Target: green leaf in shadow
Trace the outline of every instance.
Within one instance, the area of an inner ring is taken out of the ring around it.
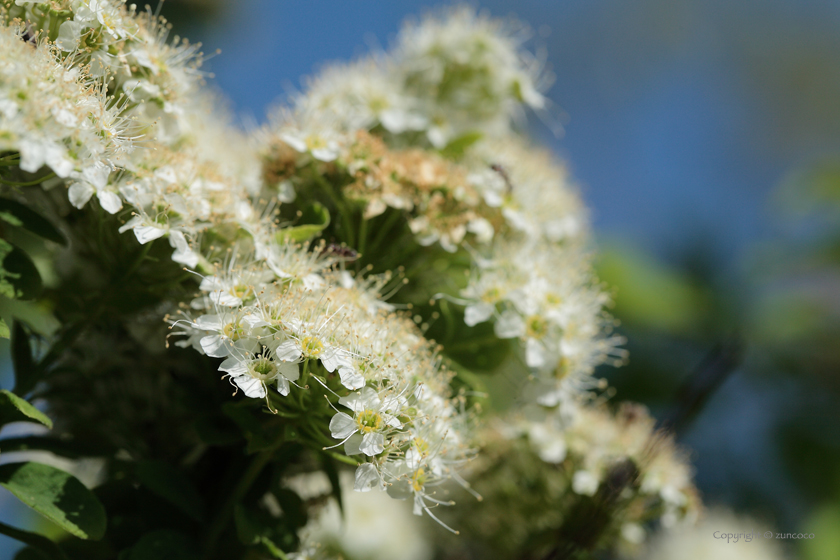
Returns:
[[[0,466],[0,485],[7,489],[25,504],[46,517],[71,534],[80,538],[98,540],[104,536],[107,522],[104,508],[95,495],[73,476],[52,466],[34,462],[11,463]]]
[[[0,218],[7,222],[24,229],[42,238],[62,245],[66,245],[66,240],[57,228],[45,218],[30,208],[16,201],[5,198],[0,198]]]
[[[7,390],[0,390],[0,425],[17,421],[33,421],[38,422],[50,428],[53,426],[52,420],[25,400]]]

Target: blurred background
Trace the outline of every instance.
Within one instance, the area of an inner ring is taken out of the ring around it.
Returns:
[[[598,246],[600,276],[616,291],[614,310],[631,356],[627,367],[601,372],[617,390],[614,399],[642,401],[692,451],[698,485],[707,504],[723,504],[782,532],[815,533],[815,540],[790,542],[790,558],[829,560],[840,558],[840,204],[840,0],[519,0],[515,3],[489,0],[475,4],[495,16],[514,16],[533,27],[531,48],[543,53],[556,81],[548,93],[564,132],[557,137],[536,117],[529,125],[569,166],[590,209]],[[215,75],[208,83],[220,91],[243,126],[264,122],[266,109],[300,87],[303,79],[329,61],[344,60],[388,45],[406,17],[418,16],[438,4],[415,1],[168,0],[160,8],[178,34],[203,43],[207,54],[221,49],[204,67]],[[0,520],[21,522],[22,511],[3,493]],[[18,544],[0,536],[0,560],[13,557]]]

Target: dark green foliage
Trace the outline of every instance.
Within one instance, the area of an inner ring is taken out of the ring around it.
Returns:
[[[15,556],[15,560],[68,560],[66,554],[53,541],[39,534],[17,529],[4,524],[0,523],[0,534],[6,535],[30,546],[25,548]]]
[[[135,468],[136,474],[141,483],[154,493],[178,507],[189,516],[197,521],[202,521],[205,516],[203,500],[187,475],[181,470],[170,465],[163,461],[139,461]]]
[[[74,477],[54,467],[34,462],[12,463],[0,466],[0,484],[26,504],[52,521],[71,534],[80,538],[97,540],[104,536],[107,521],[104,508],[91,491],[86,488]]]
[[[312,202],[301,214],[292,227],[286,228],[277,234],[278,241],[283,242],[289,241],[296,242],[302,242],[310,240],[320,234],[330,223],[330,215],[328,210],[321,204],[317,202]]]
[[[20,227],[44,239],[63,245],[67,245],[67,240],[63,235],[51,222],[29,207],[14,200],[7,198],[0,198],[0,219],[12,225]]]
[[[200,558],[196,544],[187,536],[179,532],[168,530],[158,530],[147,534],[140,538],[136,544],[120,553],[118,560],[196,560]]]
[[[25,400],[6,390],[0,390],[0,426],[9,422],[22,421],[32,421],[40,423],[52,429],[52,421],[45,415]]]
[[[33,359],[29,335],[21,322],[15,322],[13,328],[11,340],[12,360],[15,376],[15,391],[21,394],[26,394],[33,388],[39,379],[38,372]]]

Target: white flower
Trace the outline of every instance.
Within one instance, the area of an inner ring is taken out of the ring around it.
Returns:
[[[284,396],[288,395],[290,390],[290,382],[296,381],[299,377],[299,371],[297,363],[292,363],[272,358],[272,353],[267,351],[260,355],[253,357],[229,357],[220,365],[219,370],[227,372],[232,380],[249,398],[266,398],[266,386],[275,381],[278,392]]]
[[[599,480],[595,475],[588,471],[584,470],[579,470],[573,475],[572,488],[575,493],[588,496],[594,496],[598,489],[599,485]]]
[[[331,373],[338,370],[342,384],[349,389],[357,389],[364,385],[364,379],[355,371],[352,354],[340,346],[332,344],[325,335],[326,325],[320,329],[312,329],[311,326],[297,321],[290,321],[289,326],[297,334],[280,344],[289,355],[293,354],[299,358],[314,359],[319,360],[326,370]]]
[[[118,212],[122,207],[122,202],[118,194],[106,189],[112,169],[101,161],[85,167],[80,174],[76,173],[72,174],[75,180],[70,186],[68,194],[71,204],[78,208],[83,208],[95,192],[102,207],[111,214]]]
[[[183,233],[179,231],[170,230],[169,237],[170,244],[175,250],[172,255],[172,260],[185,265],[190,268],[195,268],[198,264],[200,260],[200,255],[191,249]]]
[[[205,354],[212,357],[227,357],[233,353],[236,348],[241,353],[255,353],[259,345],[257,336],[268,323],[258,316],[238,312],[236,313],[212,314],[200,316],[193,323],[194,328],[207,333],[200,340],[200,345]]]
[[[20,158],[20,168],[30,173],[35,173],[45,164],[49,166],[58,177],[67,177],[73,169],[73,162],[68,158],[66,148],[57,142],[44,139],[33,139],[22,139],[19,144]]]
[[[164,236],[169,229],[164,226],[150,221],[143,216],[138,215],[133,218],[120,227],[118,231],[122,233],[129,230],[133,231],[139,243],[144,244]]]
[[[280,134],[280,138],[295,150],[301,153],[309,153],[316,159],[321,161],[328,162],[335,160],[338,156],[340,151],[340,146],[336,139],[335,135],[327,132],[306,132],[289,128]]]
[[[362,391],[339,399],[339,403],[353,410],[354,417],[342,412],[337,412],[333,417],[330,423],[332,437],[346,441],[345,447],[349,455],[359,452],[369,456],[376,456],[384,450],[385,434],[391,428],[401,428],[402,424],[394,413],[401,409],[401,404],[398,398],[391,396],[381,399],[375,390],[366,386]],[[362,436],[350,442],[350,438],[356,434]]]

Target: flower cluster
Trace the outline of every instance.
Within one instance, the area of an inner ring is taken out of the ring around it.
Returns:
[[[558,499],[542,527],[554,527],[575,503],[597,496],[624,465],[631,498],[622,495],[621,533],[631,541],[655,507],[664,524],[692,516],[697,505],[687,468],[644,411],[627,407],[615,415],[589,404],[596,365],[624,358],[605,309],[611,301],[589,266],[587,216],[564,168],[521,136],[518,125],[526,109],[544,113],[549,105],[542,94],[548,81],[538,57],[521,48],[528,35],[522,27],[457,7],[406,27],[391,52],[325,70],[262,130],[247,136],[217,116],[217,101],[202,91],[199,46],[169,36],[169,26],[156,16],[114,0],[6,0],[0,8],[0,170],[23,175],[51,171],[35,183],[66,188],[70,206],[138,240],[139,267],[147,257],[173,276],[138,314],[164,316],[178,345],[212,359],[256,425],[274,438],[259,450],[270,455],[288,442],[355,467],[351,484],[357,492],[383,491],[446,526],[433,511],[457,484],[477,496],[459,472],[479,447],[487,453],[472,474],[522,450],[505,468],[517,475],[518,461],[549,489],[534,500]],[[454,342],[486,327],[492,345],[516,347],[521,359],[510,367],[527,383],[526,394],[539,419],[508,415],[505,427],[475,434],[474,375],[447,347],[428,338],[443,302],[459,306],[450,325]],[[393,297],[408,282],[412,297]],[[137,316],[127,313],[116,317],[128,326]],[[205,369],[207,360],[184,350]],[[109,290],[102,307],[117,299]]]
[[[483,429],[478,457],[466,470],[465,475],[471,486],[485,498],[483,504],[461,503],[444,519],[463,528],[461,540],[451,539],[441,545],[441,558],[520,558],[524,555],[542,557],[548,556],[554,546],[562,546],[556,535],[565,535],[564,550],[614,548],[635,553],[648,538],[649,527],[656,525],[671,528],[691,526],[702,512],[685,455],[675,446],[671,437],[656,430],[652,419],[642,406],[627,403],[614,412],[603,405],[580,405],[565,408],[566,417],[562,418],[554,411],[535,406],[499,419]],[[494,504],[493,510],[483,507],[484,503]]]
[[[265,399],[272,410],[278,396],[287,397],[294,386],[299,391],[309,382],[318,383],[338,399],[328,428],[348,457],[359,457],[360,464],[355,473],[355,489],[363,492],[386,487],[393,497],[414,499],[415,513],[430,512],[428,503],[435,503],[431,488],[454,475],[453,467],[470,455],[461,433],[464,421],[457,401],[446,398],[450,376],[432,344],[424,339],[414,323],[381,301],[379,292],[388,282],[389,276],[359,282],[348,272],[330,270],[334,260],[328,253],[297,268],[273,272],[262,263],[229,266],[223,273],[203,278],[200,286],[202,293],[189,307],[205,313],[175,322],[187,339],[177,344],[191,346],[210,356],[225,359],[218,368],[248,397]],[[310,253],[299,249],[289,254],[323,254],[323,246]]]
[[[406,26],[389,54],[361,60],[351,65],[330,67],[308,85],[307,91],[294,100],[298,129],[311,139],[320,137],[327,142],[336,136],[317,129],[324,126],[336,132],[353,132],[359,129],[381,129],[390,135],[401,136],[404,141],[442,148],[454,140],[477,133],[496,137],[508,135],[511,119],[524,117],[523,106],[542,111],[549,105],[542,93],[551,82],[551,77],[543,72],[540,60],[521,47],[529,37],[528,28],[516,22],[496,20],[464,7],[447,10]]]
[[[612,469],[622,461],[630,459],[638,470],[636,495],[637,507],[629,506],[628,510],[636,519],[627,518],[622,528],[622,534],[627,541],[636,542],[643,540],[645,534],[641,525],[652,511],[656,511],[660,522],[667,527],[673,527],[679,522],[694,522],[698,513],[699,501],[692,481],[690,468],[685,458],[674,446],[672,439],[655,431],[655,423],[643,406],[625,402],[615,414],[601,406],[578,407],[569,420],[559,421],[556,415],[548,414],[539,421],[520,420],[517,426],[543,461],[549,464],[562,465],[570,479],[572,491],[578,495],[593,496],[609,478]]]
[[[95,184],[103,208],[115,214],[127,203],[133,215],[119,230],[132,231],[141,245],[166,237],[173,248],[172,260],[202,273],[199,296],[187,306],[202,313],[175,321],[191,346],[206,355],[224,359],[218,368],[249,398],[268,398],[270,392],[286,397],[298,381],[317,380],[335,396],[332,403],[310,403],[317,410],[339,405],[327,428],[350,457],[359,457],[355,487],[361,491],[386,484],[394,497],[414,499],[416,513],[429,512],[431,488],[454,475],[453,468],[470,453],[461,434],[465,426],[459,403],[449,398],[449,375],[434,345],[425,340],[413,321],[391,310],[379,293],[387,278],[359,278],[334,268],[340,259],[322,245],[295,244],[272,216],[281,199],[266,201],[253,197],[259,190],[242,168],[207,149],[209,134],[220,146],[234,134],[200,112],[201,104],[186,96],[198,78],[183,63],[193,50],[165,44],[159,21],[136,16],[117,2],[78,2],[59,13],[37,3],[26,3],[28,21],[63,14],[62,41],[30,47],[10,27],[3,30],[15,75],[2,83],[5,114],[46,113],[45,124],[19,120],[4,149],[21,151],[24,171],[36,171],[44,161],[62,178],[76,171],[65,155],[74,136],[86,132],[72,127],[86,118],[100,129],[134,119],[144,124],[157,117],[145,111],[152,106],[167,106],[180,120],[175,137],[164,123],[140,128],[145,133],[143,149],[118,151],[122,135],[109,130],[99,135],[111,142],[97,154],[120,154],[101,163],[106,170]],[[115,105],[92,60],[107,68],[118,67],[117,81],[134,106]],[[52,96],[38,105],[27,101],[20,112],[10,103],[33,90]],[[70,186],[70,202],[83,208],[93,191]],[[47,138],[38,155],[30,150],[35,133]],[[28,64],[29,57],[42,61],[43,73],[34,76]],[[79,138],[76,143],[91,151],[104,142]],[[59,84],[52,90],[32,87],[32,80]],[[87,108],[89,98],[100,102],[95,113]],[[328,376],[335,376],[341,383],[332,387]],[[321,377],[313,371],[317,363],[323,369]]]
[[[467,286],[435,295],[464,305],[466,326],[493,320],[497,338],[519,340],[526,363],[538,380],[535,392],[540,403],[551,407],[574,399],[596,385],[591,376],[597,364],[624,359],[617,337],[610,336],[612,321],[603,311],[610,301],[588,267],[586,221],[580,201],[564,170],[548,154],[531,146],[514,131],[515,115],[526,107],[538,109],[545,107],[536,58],[521,48],[522,35],[506,25],[461,8],[405,28],[392,52],[346,66],[329,68],[295,99],[291,110],[283,110],[269,131],[263,175],[276,192],[291,195],[311,189],[311,174],[337,176],[344,196],[363,205],[362,218],[369,219],[391,209],[404,213],[418,245],[438,244],[447,252],[468,251],[473,264]]]
[[[177,38],[169,42],[170,25],[149,11],[137,15],[135,4],[129,6],[115,0],[3,0],[5,21],[20,21],[31,33],[42,35],[41,39],[49,39],[61,53],[78,67],[84,66],[92,77],[109,77],[109,95],[118,98],[122,93],[136,106],[130,112],[161,141],[172,142],[184,132],[184,121],[203,74],[198,69],[201,63],[200,45]]]
[[[112,185],[107,184],[109,176],[133,149],[135,142],[132,123],[124,113],[125,102],[108,96],[106,83],[93,79],[71,59],[61,59],[55,46],[35,40],[36,45],[28,44],[22,40],[26,32],[22,25],[0,26],[0,152],[17,152],[20,170],[35,174],[46,164],[58,178],[67,180],[70,186],[69,197],[75,203],[82,206],[95,192],[102,207],[112,213],[119,210],[122,204]]]

